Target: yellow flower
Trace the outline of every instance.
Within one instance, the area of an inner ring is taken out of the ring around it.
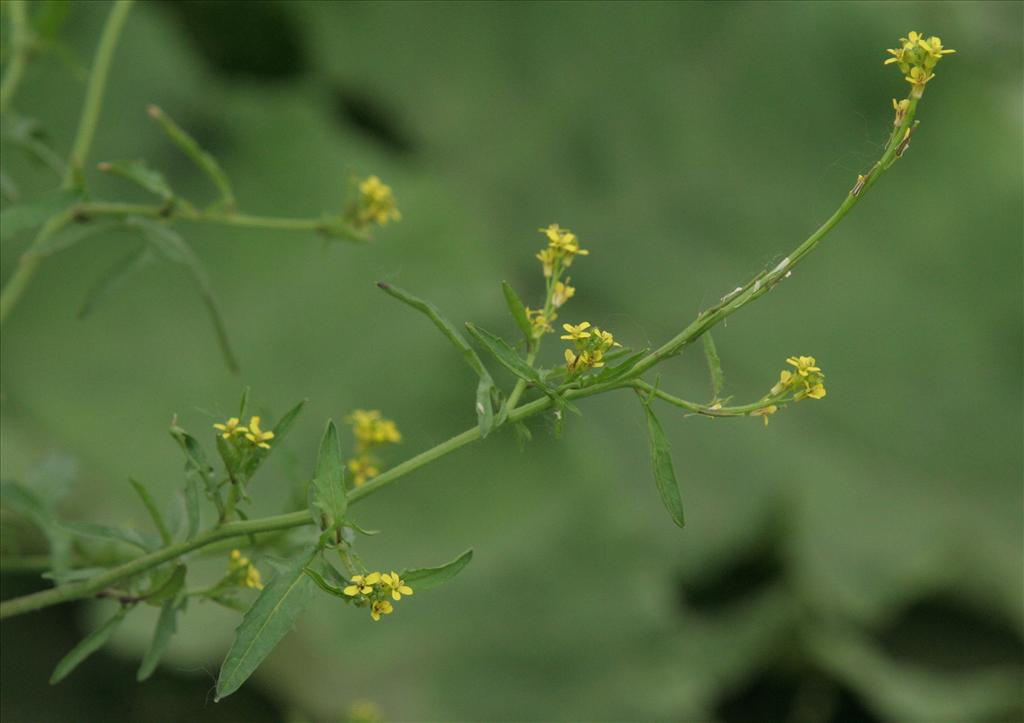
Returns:
[[[769,405],[750,413],[753,416],[763,416],[765,426],[769,425],[769,416],[776,413],[779,408],[775,405]]]
[[[380,474],[380,471],[374,462],[372,458],[367,455],[359,455],[361,456],[349,459],[347,463],[347,467],[352,478],[353,483],[355,487],[361,487],[370,479]]]
[[[906,81],[912,85],[911,98],[920,98],[927,83],[935,77],[932,71],[942,57],[956,51],[943,47],[941,39],[935,36],[926,39],[922,34],[912,30],[906,37],[900,38],[901,47],[886,50],[892,57],[885,59],[884,64],[897,64]],[[897,126],[902,121],[906,111],[897,107]]]
[[[375,446],[387,443],[397,443],[401,441],[401,436],[394,421],[383,418],[378,410],[368,410],[356,409],[345,420],[352,425],[353,434],[357,444],[357,449],[362,452]]]
[[[622,345],[615,341],[613,335],[609,332],[601,330],[595,327],[592,331],[593,337],[597,340],[599,350],[603,352],[608,350],[613,347],[621,347]]]
[[[248,430],[245,434],[246,439],[258,447],[264,449],[270,449],[269,440],[273,439],[275,435],[272,431],[263,432],[260,428],[260,416],[253,416],[249,421]]]
[[[568,230],[563,229],[557,224],[550,224],[549,227],[538,229],[538,231],[545,234],[550,242],[554,243],[559,241],[559,240],[563,234],[568,233]]]
[[[393,571],[389,574],[384,574],[380,577],[383,583],[391,592],[391,596],[395,601],[399,601],[402,595],[410,596],[413,595],[413,591],[400,577],[396,572]]]
[[[785,389],[790,386],[793,378],[793,374],[787,370],[780,371],[780,381],[773,386],[770,392],[770,396],[777,396]]]
[[[915,66],[910,69],[909,75],[904,78],[910,83],[916,87],[922,87],[935,77],[933,73],[928,73],[923,67]]]
[[[557,318],[557,314],[552,312],[546,316],[542,310],[532,310],[526,307],[525,311],[531,324],[533,336],[538,337],[545,333],[553,331],[551,324]]]
[[[552,294],[551,303],[554,308],[559,308],[567,301],[574,296],[576,289],[569,285],[570,278],[568,276],[565,283],[559,281],[555,283]]]
[[[944,49],[940,38],[936,36],[932,36],[927,41],[919,37],[916,43],[930,55],[937,58],[947,54],[951,54],[957,51],[953,49]]]
[[[377,585],[381,580],[381,575],[378,571],[364,575],[353,575],[350,581],[351,584],[342,589],[344,594],[350,596],[355,596],[360,594],[367,595],[373,591],[373,586]]]
[[[230,553],[230,557],[228,569],[228,574],[232,576],[239,582],[246,587],[262,590],[263,586],[260,573],[256,567],[252,564],[248,558],[242,555],[240,549],[233,549]]]
[[[910,102],[909,99],[903,99],[898,101],[894,98],[892,102],[895,113],[894,126],[899,127],[902,123],[908,110]]]
[[[234,435],[247,433],[249,431],[245,426],[240,426],[240,422],[239,418],[233,417],[227,420],[224,424],[217,423],[212,426],[223,433],[220,435],[225,439],[229,439]]]
[[[795,367],[799,376],[806,377],[813,372],[821,372],[820,367],[815,366],[816,362],[815,358],[810,356],[801,356],[797,357],[790,357],[786,359],[787,363]]]
[[[392,603],[386,600],[380,600],[372,602],[370,611],[371,617],[374,621],[379,621],[382,615],[388,615],[392,613],[394,609]]]
[[[817,400],[822,398],[826,396],[826,392],[825,388],[823,384],[819,382],[812,387],[807,391],[806,395],[811,398]]]
[[[359,207],[356,218],[358,225],[364,225],[373,222],[383,226],[390,220],[397,221],[401,219],[391,188],[382,182],[379,177],[373,175],[359,183]]]
[[[541,251],[536,254],[536,258],[542,262],[543,274],[546,277],[552,277],[554,266],[558,258],[556,252],[549,248]]]
[[[591,334],[585,330],[591,326],[590,322],[584,321],[577,325],[563,324],[562,328],[568,333],[559,337],[563,340],[581,341],[590,338]]]
[[[578,356],[570,349],[565,349],[564,354],[567,369],[570,374],[575,372],[577,366]]]

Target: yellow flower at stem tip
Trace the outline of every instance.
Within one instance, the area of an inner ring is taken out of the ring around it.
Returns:
[[[381,581],[381,575],[378,571],[364,575],[353,575],[348,586],[343,589],[344,594],[350,596],[355,596],[361,594],[365,595],[369,594],[373,591],[373,587]]]
[[[556,308],[560,307],[575,295],[576,289],[568,284],[571,280],[568,276],[564,283],[560,281],[556,282],[552,293],[551,302],[552,306]]]
[[[360,200],[359,198],[358,222],[363,225],[373,222],[383,226],[390,220],[399,221],[401,218],[391,188],[385,184],[376,175],[372,175],[359,183]]]
[[[389,574],[386,573],[381,576],[382,583],[391,591],[391,596],[395,601],[399,601],[403,595],[409,596],[413,595],[413,589],[404,582],[396,572],[393,571]]]
[[[212,426],[223,433],[220,435],[225,439],[230,439],[233,435],[244,434],[249,431],[246,427],[240,426],[240,422],[239,418],[233,417],[228,419],[224,424],[216,423]]]
[[[386,600],[380,600],[372,602],[370,611],[371,617],[374,621],[379,621],[382,615],[388,615],[392,613],[394,609],[392,603]]]
[[[810,356],[788,357],[786,362],[796,368],[797,372],[800,376],[805,377],[814,372],[821,372],[820,367],[816,366],[816,361],[814,357]]]
[[[270,431],[263,432],[260,428],[260,416],[253,416],[250,420],[247,431],[245,433],[246,439],[258,447],[264,449],[270,449],[269,441],[275,437],[274,432]]]
[[[562,327],[567,333],[559,338],[563,340],[579,341],[590,338],[591,334],[585,330],[591,326],[590,322],[584,321],[577,325],[563,324]]]

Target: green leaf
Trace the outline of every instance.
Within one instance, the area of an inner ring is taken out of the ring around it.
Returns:
[[[139,683],[148,679],[156,669],[167,648],[172,637],[177,630],[177,614],[184,609],[186,605],[187,598],[181,596],[164,602],[156,624],[152,641],[142,660],[136,676]]]
[[[320,523],[322,514],[326,519],[325,531],[334,529],[344,521],[347,503],[344,485],[344,464],[339,436],[333,421],[328,421],[319,449],[315,473],[312,483],[312,510],[314,521]]]
[[[438,567],[406,570],[401,573],[400,577],[417,591],[431,589],[445,583],[459,573],[470,561],[473,555],[473,550],[469,549],[453,561]]]
[[[158,579],[154,584],[154,589],[150,592],[148,591],[143,595],[148,603],[156,605],[161,605],[166,602],[175,599],[183,589],[186,579],[187,569],[185,565],[177,564],[165,579]]]
[[[164,544],[170,544],[172,541],[172,536],[158,508],[145,486],[133,478],[129,478],[129,482],[140,498],[156,527]]]
[[[676,525],[682,528],[685,523],[684,513],[678,485],[670,452],[670,447],[661,425],[648,403],[643,405],[647,418],[652,468],[657,488],[662,501]]]
[[[618,361],[613,365],[605,367],[599,374],[594,377],[595,382],[604,382],[616,380],[626,375],[639,360],[648,354],[649,349],[643,349],[632,353]]]
[[[272,429],[274,436],[270,450],[259,450],[250,456],[246,462],[242,474],[246,480],[250,479],[271,453],[282,443],[307,401],[303,399],[286,412]]]
[[[171,200],[175,195],[161,172],[149,167],[145,161],[136,159],[123,161],[105,162],[98,165],[99,170],[124,178],[167,201]]]
[[[36,247],[36,252],[43,256],[48,256],[65,250],[88,238],[118,230],[123,230],[126,226],[121,220],[103,222],[95,221],[83,221],[70,224],[52,234],[43,242]]]
[[[343,599],[347,599],[342,590],[333,586],[324,579],[320,574],[308,567],[303,570],[314,582],[319,587],[325,592],[333,596]]]
[[[311,549],[296,557],[277,573],[248,610],[237,630],[235,639],[222,665],[217,684],[215,701],[219,701],[239,688],[251,675],[262,661],[291,629],[315,592],[315,586],[304,570],[316,553],[316,549]]]
[[[499,337],[467,321],[466,327],[472,336],[503,366],[517,376],[543,389],[545,385],[538,371],[529,366],[509,344]]]
[[[239,406],[238,419],[243,420],[246,414],[250,392],[250,387],[246,386],[243,390],[240,400]]]
[[[71,543],[67,531],[61,527],[53,509],[56,503],[56,498],[48,500],[27,487],[14,482],[1,482],[0,487],[0,506],[23,516],[33,522],[47,538],[51,569],[55,580],[62,582],[71,573],[70,565]]]
[[[85,522],[67,521],[58,521],[58,525],[72,535],[88,537],[126,544],[136,547],[144,551],[149,551],[153,548],[138,536],[137,532],[130,530],[124,530],[104,525]]]
[[[186,483],[184,492],[187,522],[186,540],[192,540],[197,533],[200,521],[199,492],[199,485],[198,474],[188,465],[186,465]]]
[[[393,297],[426,315],[459,351],[467,363],[479,377],[480,381],[477,390],[475,405],[481,437],[486,437],[493,427],[494,417],[491,395],[491,391],[496,389],[492,378],[480,358],[463,336],[448,320],[443,317],[435,306],[406,292],[399,288],[383,282],[378,282],[377,286]],[[486,385],[486,394],[482,391]]]
[[[58,683],[70,674],[75,668],[92,654],[98,650],[108,641],[127,614],[128,608],[122,607],[117,613],[99,628],[94,631],[77,645],[57,664],[49,681],[51,685]]]
[[[524,305],[520,298],[515,291],[507,282],[503,281],[502,288],[509,311],[514,320],[522,332],[528,344],[533,342],[533,330]]]
[[[520,449],[522,451],[532,439],[532,433],[524,422],[520,421],[513,425],[514,432]]]
[[[78,319],[84,319],[92,312],[96,305],[107,298],[128,278],[150,265],[155,259],[151,249],[147,246],[142,246],[131,251],[118,260],[103,273],[89,289],[78,312]]]
[[[722,368],[720,359],[714,342],[711,334],[708,330],[702,336],[703,347],[710,375],[712,390],[712,403],[720,398],[720,394],[724,386],[724,374]]]
[[[190,275],[198,288],[201,299],[208,312],[218,343],[227,365],[232,372],[238,373],[238,364],[230,343],[218,300],[204,266],[191,248],[178,233],[167,227],[150,219],[139,217],[132,217],[126,220],[126,224],[140,230],[144,238],[165,258],[182,266]]]
[[[52,217],[68,209],[80,200],[80,195],[78,191],[68,190],[57,190],[45,194],[31,201],[7,207],[0,212],[0,240],[5,242],[22,232],[37,228]]]
[[[23,150],[37,161],[51,170],[58,176],[62,176],[65,169],[65,163],[62,157],[45,142],[46,134],[40,122],[35,119],[18,115],[6,108],[0,119],[0,135],[4,141]]]
[[[213,156],[204,150],[192,136],[179,126],[161,109],[153,104],[148,107],[149,114],[161,127],[168,136],[213,182],[220,192],[223,205],[230,209],[235,206],[235,198],[229,180],[217,161]]]
[[[205,486],[207,494],[215,503],[220,514],[224,508],[216,482],[210,475],[212,469],[206,461],[205,454],[197,440],[176,424],[172,424],[170,431],[171,435],[179,444],[186,455],[185,472],[186,483],[185,490],[186,509],[188,518],[188,533],[186,539],[191,540],[197,532],[200,519],[198,490],[200,479]]]

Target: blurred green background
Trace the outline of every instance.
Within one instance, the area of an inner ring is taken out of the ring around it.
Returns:
[[[715,331],[731,394],[744,401],[762,395],[791,354],[815,354],[828,376],[828,399],[787,409],[771,422],[687,418],[663,408],[689,519],[685,531],[673,527],[653,489],[642,410],[627,392],[584,401],[557,441],[548,420],[533,420],[534,441],[522,452],[507,431],[424,468],[356,508],[359,523],[386,532],[359,545],[368,564],[385,568],[436,564],[474,546],[475,560],[451,585],[416,597],[380,625],[323,595],[240,694],[214,706],[209,692],[238,616],[210,606],[192,606],[156,680],[136,686],[132,667],[148,643],[155,614],[134,614],[109,647],[56,689],[45,686],[51,666],[110,610],[87,603],[2,623],[4,720],[340,720],[361,699],[394,720],[508,720],[931,721],[1020,720],[1022,708],[1022,13],[1021,3],[145,3],[134,8],[118,50],[92,159],[147,158],[193,201],[214,197],[208,183],[146,118],[145,105],[156,102],[218,155],[246,211],[291,217],[340,208],[350,172],[379,174],[395,190],[404,218],[367,247],[325,243],[314,236],[181,225],[207,266],[221,297],[243,373],[227,372],[192,282],[177,268],[159,264],[130,279],[84,323],[75,314],[90,284],[136,240],[123,234],[94,238],[49,261],[2,330],[2,477],[29,483],[73,459],[78,474],[64,510],[70,518],[143,527],[147,523],[125,480],[142,478],[171,506],[181,485],[180,454],[165,432],[172,413],[197,431],[233,410],[244,384],[271,420],[303,397],[308,410],[254,486],[256,515],[282,512],[294,486],[310,474],[322,424],[357,407],[382,409],[405,433],[392,464],[474,424],[472,374],[430,324],[374,288],[388,280],[436,303],[449,317],[513,335],[498,283],[505,278],[534,304],[542,292],[536,228],[555,221],[576,231],[592,254],[571,269],[577,291],[564,320],[590,319],[635,348],[661,343],[723,294],[786,253],[824,220],[879,154],[891,123],[890,99],[907,89],[883,53],[911,28],[938,35],[959,53],[943,61],[925,96],[911,150],[789,281]],[[33,61],[14,106],[44,124],[50,142],[64,153],[75,131],[88,66],[109,4],[70,2],[59,48]],[[702,356],[693,350],[660,368],[662,387],[702,400],[709,393]],[[5,145],[2,168],[28,197],[56,185],[47,171]],[[89,173],[94,197],[144,199],[121,181]],[[39,585],[35,575],[4,575],[5,598]],[[2,248],[5,279],[27,238]],[[221,559],[192,574],[216,577]]]

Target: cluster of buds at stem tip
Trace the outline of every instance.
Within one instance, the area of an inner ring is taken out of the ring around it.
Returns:
[[[554,330],[552,324],[558,317],[557,311],[575,295],[577,289],[571,285],[571,278],[567,276],[563,281],[562,275],[571,265],[576,256],[589,256],[589,250],[581,248],[579,240],[575,233],[555,223],[537,230],[547,238],[548,246],[536,254],[536,258],[541,262],[547,288],[546,299],[542,309],[525,309],[532,328],[532,337],[536,339]]]
[[[623,346],[615,341],[611,333],[592,326],[589,322],[584,321],[577,325],[563,324],[563,329],[566,333],[559,338],[574,342],[574,349],[565,349],[564,354],[567,371],[570,377],[576,376],[592,368],[599,368],[604,366],[604,355],[613,347]]]
[[[240,550],[233,549],[230,554],[228,568],[228,578],[233,582],[238,585],[259,590],[263,589],[262,579],[259,571],[255,566],[247,557],[243,556]]]
[[[392,190],[388,185],[384,184],[378,176],[372,175],[357,183],[358,197],[348,205],[345,215],[346,220],[357,228],[361,229],[373,223],[384,226],[391,220],[397,221],[401,220],[401,214],[398,209]]]
[[[900,38],[900,47],[886,50],[892,57],[885,60],[885,64],[897,64],[905,79],[912,86],[911,97],[916,99],[922,97],[926,84],[935,77],[934,68],[944,55],[955,53],[953,49],[944,48],[939,37],[933,36],[926,38],[918,32],[910,31],[906,37]],[[901,109],[897,108],[897,118]],[[906,106],[902,108],[905,115]]]
[[[272,431],[263,431],[260,425],[262,419],[258,416],[252,416],[248,424],[243,426],[238,417],[231,417],[224,423],[217,423],[212,426],[220,433],[221,437],[227,441],[236,442],[242,439],[261,449],[270,449],[270,442],[275,436]]]
[[[797,402],[807,398],[819,400],[827,396],[824,383],[825,376],[813,356],[793,356],[786,360],[794,369],[781,371],[779,379],[764,399],[765,403],[763,407],[751,413],[752,416],[762,416],[767,426],[770,416],[778,411],[779,405],[789,402]]]
[[[355,444],[356,455],[347,461],[347,467],[354,486],[361,487],[370,479],[380,474],[380,463],[371,451],[383,445],[401,442],[401,435],[394,421],[383,418],[380,411],[356,409],[346,418],[346,422],[351,425]]]
[[[397,572],[390,573],[372,572],[365,574],[352,575],[348,585],[343,588],[343,594],[354,599],[357,605],[370,607],[371,618],[375,621],[379,621],[382,615],[389,615],[395,610],[391,600],[400,601],[403,596],[413,596],[413,589],[401,578]]]

